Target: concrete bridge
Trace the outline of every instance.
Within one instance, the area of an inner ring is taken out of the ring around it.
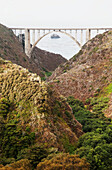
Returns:
[[[94,36],[98,34],[102,31],[103,32],[107,31],[112,30],[112,28],[11,28],[15,34],[16,36],[18,32],[19,38],[19,40],[22,41],[22,34],[25,34],[25,52],[28,57],[32,56],[31,55],[31,53],[33,49],[40,40],[47,35],[52,33],[55,32],[59,32],[64,34],[68,36],[73,40],[74,40],[77,45],[81,48],[83,44],[83,42],[86,42],[91,39],[92,33],[93,31],[96,32]],[[79,40],[78,35],[80,35],[80,39]],[[36,35],[37,33],[37,37]]]

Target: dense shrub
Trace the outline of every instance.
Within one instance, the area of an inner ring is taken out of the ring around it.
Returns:
[[[28,147],[34,143],[35,137],[31,132],[28,133],[27,131],[24,133],[23,134],[22,127],[17,124],[18,121],[16,119],[12,119],[16,116],[16,112],[15,111],[15,116],[11,108],[13,104],[8,101],[9,100],[5,98],[1,98],[0,101],[0,136],[0,163],[6,165],[4,164],[11,163],[17,158],[18,153],[20,150]]]
[[[111,120],[105,117],[102,111],[107,105],[108,99],[109,98],[101,98],[97,100],[98,99],[94,99],[88,100],[90,104],[89,107],[93,106],[93,108],[94,112],[91,112],[87,110],[84,106],[82,102],[77,99],[74,99],[74,97],[70,96],[67,100],[71,107],[72,107],[73,111],[73,113],[75,117],[83,126],[83,131],[86,132],[96,131],[97,128],[101,128],[103,132],[110,123],[111,125]]]
[[[1,165],[0,168],[0,170],[31,170],[32,168],[29,160],[25,159],[18,161],[13,163],[6,166]]]
[[[82,157],[86,157],[86,158],[91,165],[91,169],[94,170],[111,170],[112,168],[112,142],[111,144],[112,139],[112,128],[110,133],[108,134],[106,133],[107,131],[102,134],[92,132],[88,133],[87,133],[80,138],[79,141],[77,151],[76,149],[75,153],[80,155]],[[110,134],[111,134],[111,136],[109,135]]]
[[[73,98],[74,97],[70,97],[69,96],[68,101],[71,106],[73,110],[73,113],[78,121],[83,125],[83,129],[86,133],[80,137],[78,143],[77,148],[74,153],[77,154],[79,154],[81,158],[85,157],[90,164],[90,169],[93,170],[111,170],[112,168],[112,143],[111,145],[112,139],[112,125],[111,120],[105,117],[103,111],[107,106],[108,104],[108,99],[107,97],[93,98],[90,99],[85,102],[89,105],[89,108],[93,109],[93,112],[88,111],[78,100]]]
[[[44,161],[38,164],[37,166],[37,170],[62,170],[62,169],[69,170],[89,170],[89,165],[86,161],[85,159],[80,159],[78,155],[61,154],[60,154],[56,155],[53,158],[49,159],[49,158],[44,160]]]
[[[5,119],[8,113],[10,108],[10,104],[9,100],[5,98],[1,98],[0,101],[0,116],[3,116]]]
[[[45,147],[39,146],[37,144],[35,145],[34,145],[28,148],[26,148],[20,151],[17,156],[17,159],[26,159],[30,160],[30,162],[33,168],[34,167],[35,168],[38,163],[41,162],[42,159],[47,157],[49,153],[48,153],[47,149],[43,148]]]

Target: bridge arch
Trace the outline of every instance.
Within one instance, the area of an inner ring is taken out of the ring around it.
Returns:
[[[32,53],[32,51],[39,41],[49,34],[53,33],[54,32],[59,32],[64,34],[68,36],[73,40],[75,41],[77,45],[81,48],[82,47],[80,43],[70,34],[66,32],[60,30],[58,31],[51,31],[47,33],[46,33],[42,36],[32,45],[31,51]]]
[[[100,31],[104,31],[103,32],[107,31],[112,30],[112,28],[11,28],[14,32],[16,36],[17,34],[16,30],[20,32],[20,36],[24,31],[25,37],[25,51],[26,55],[30,58],[31,56],[31,52],[32,50],[41,39],[47,35],[53,32],[60,32],[65,34],[73,39],[80,48],[84,41],[85,42],[89,41],[91,38],[100,33]],[[40,37],[35,43],[35,31],[38,30],[39,32],[43,30],[44,31],[49,30],[49,32]],[[30,37],[31,39],[30,32],[31,31],[33,31],[32,38],[33,42],[32,49],[31,48],[31,44]],[[68,31],[75,31],[75,38],[69,33],[65,32]],[[80,40],[81,41],[77,40],[77,36],[78,32],[80,36],[81,34]],[[92,34],[95,30],[95,35],[93,36]],[[22,41],[21,36],[20,37],[20,42]],[[84,37],[82,36],[85,35]]]

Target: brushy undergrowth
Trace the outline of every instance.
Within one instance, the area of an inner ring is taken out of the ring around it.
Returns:
[[[0,147],[0,164],[4,165],[13,163],[22,159],[26,159],[30,160],[32,168],[35,168],[38,163],[44,158],[45,158],[51,153],[50,149],[54,152],[64,151],[71,152],[75,146],[79,136],[83,134],[80,124],[75,120],[71,112],[71,109],[67,103],[64,97],[58,95],[56,91],[54,90],[44,82],[38,81],[38,76],[29,72],[25,69],[10,62],[4,60],[0,58],[0,66],[1,70],[0,75]],[[67,133],[69,129],[69,134]]]
[[[73,113],[76,118],[83,126],[83,131],[86,133],[80,137],[78,142],[77,147],[73,153],[78,154],[79,154],[81,158],[86,158],[87,160],[90,164],[90,169],[95,170],[111,170],[112,168],[112,124],[111,119],[105,117],[103,111],[108,107],[108,103],[109,99],[106,97],[92,98],[87,100],[86,103],[87,104],[89,109],[92,109],[92,112],[88,111],[85,107],[82,102],[76,99],[73,99],[75,98],[71,96],[69,97],[68,98],[68,102],[71,106],[73,110]]]

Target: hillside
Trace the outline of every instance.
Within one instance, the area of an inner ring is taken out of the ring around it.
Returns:
[[[12,30],[11,30],[4,26],[0,24],[0,57],[1,57],[4,59],[9,60],[16,64],[23,66],[23,67],[28,69],[31,72],[36,73],[41,76],[45,77],[45,73],[48,72],[54,71],[59,64],[66,62],[64,61],[68,61],[60,55],[47,52],[36,47],[35,48],[32,53],[32,57],[29,59],[25,54],[23,51],[23,48],[20,42],[19,42],[17,37],[13,34]]]
[[[43,72],[45,68],[46,70],[50,71],[53,71],[61,64],[65,63],[67,60],[68,59],[63,58],[61,55],[52,53],[50,52],[48,52],[44,50],[38,49],[40,48],[35,47],[32,52],[31,56],[32,60],[36,63],[37,67],[41,69]]]
[[[30,72],[25,68],[11,62],[12,61],[5,60],[0,57],[0,170],[17,170],[21,169],[26,170],[38,170],[42,169],[49,170],[57,169],[58,170],[62,169],[69,170],[73,169],[82,170],[112,170],[112,122],[110,118],[112,117],[112,94],[111,71],[111,32],[108,32],[95,38],[87,43],[80,52],[69,61],[57,69],[53,75],[54,80],[52,80],[48,83],[41,80],[39,76]],[[104,58],[99,53],[99,57],[97,61],[94,55],[98,53],[99,47],[103,48],[103,43],[105,43],[106,47]],[[87,81],[90,85],[96,82],[95,86],[88,86],[92,89],[86,94],[87,89],[85,87],[85,94],[81,86],[82,82],[88,87]],[[66,97],[62,96],[59,91],[61,88],[66,91],[61,91]],[[100,45],[97,49],[93,42]],[[102,81],[102,74],[107,76]],[[72,83],[77,80],[78,86]],[[74,91],[77,96],[73,97]],[[90,55],[91,53],[92,56],[85,55],[86,53]],[[93,89],[97,86],[99,87],[95,90]],[[73,90],[77,87],[78,91]],[[79,59],[81,55],[83,59]],[[55,77],[57,73],[59,76]],[[92,73],[92,79],[90,78]],[[63,88],[61,87],[63,82]],[[77,98],[81,98],[81,101]],[[74,79],[71,78],[73,75]],[[103,114],[105,113],[107,117]],[[90,50],[90,52],[86,51]]]
[[[72,108],[73,113],[75,117],[82,125],[83,131],[86,133],[80,137],[78,141],[77,147],[73,153],[80,155],[80,158],[86,158],[90,165],[90,170],[111,170],[112,168],[112,109],[112,31],[102,34],[98,35],[94,38],[86,43],[82,48],[79,53],[74,56],[74,57],[64,64],[59,66],[52,75],[49,79],[49,83],[53,88],[58,90],[58,92],[66,97],[68,102]],[[80,99],[81,101],[77,100]]]
[[[60,65],[54,72],[50,78],[50,82],[60,93],[66,97],[70,96],[74,96],[74,97],[84,101],[88,98],[92,97],[97,93],[102,91],[103,90],[104,92],[107,85],[108,87],[112,80],[112,31],[102,34],[98,35],[94,38],[86,43],[82,48],[79,53],[74,56],[74,57],[64,64]],[[110,97],[111,99],[111,95],[110,93]]]
[[[1,160],[0,161],[4,162],[6,158],[13,158],[15,159],[20,157],[21,153],[24,149],[36,144],[41,145],[45,148],[51,148],[52,151],[65,151],[69,152],[71,148],[74,148],[78,139],[83,133],[81,124],[76,120],[72,113],[71,107],[67,103],[65,99],[49,86],[43,82],[41,82],[40,78],[35,74],[30,73],[27,69],[22,68],[22,67],[0,58],[0,147],[1,145],[0,152],[0,156]]]

